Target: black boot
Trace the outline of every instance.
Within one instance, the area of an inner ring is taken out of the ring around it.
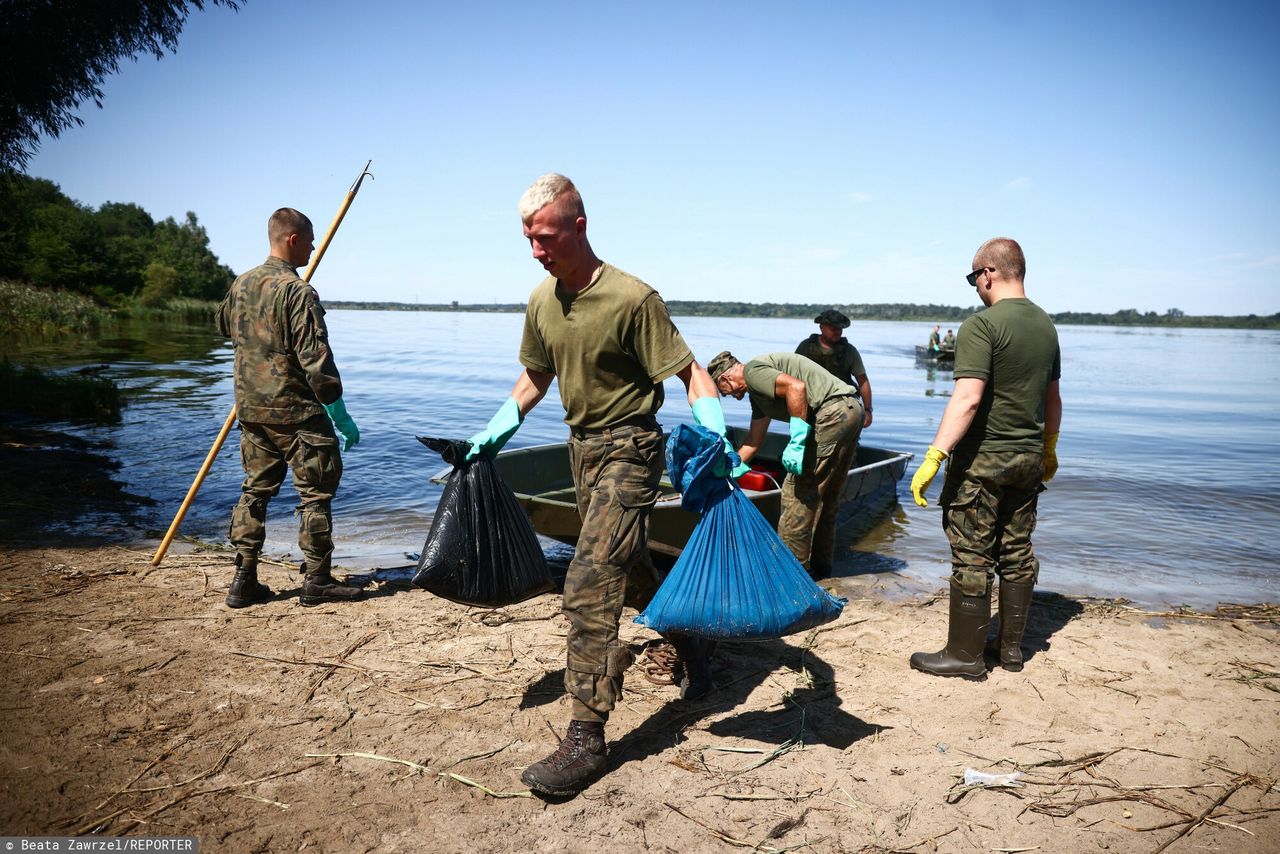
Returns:
[[[575,794],[583,789],[605,770],[607,758],[603,723],[573,720],[557,750],[543,760],[528,767],[521,776],[522,781],[533,790],[554,797],[566,797]]]
[[[1034,583],[1022,582],[1010,582],[1002,580],[999,589],[999,610],[1000,626],[997,640],[993,643],[989,640],[986,651],[989,657],[998,658],[1001,668],[1015,672],[1023,670],[1023,657],[1020,644],[1028,621]]]
[[[357,586],[338,581],[327,571],[322,572],[310,572],[305,576],[299,602],[304,606],[314,606],[329,602],[348,602],[356,600],[362,596],[363,590]]]
[[[681,671],[678,683],[681,699],[690,701],[700,699],[710,692],[714,686],[711,679],[711,657],[716,645],[714,641],[695,636],[684,636],[676,645],[681,657]]]
[[[260,583],[257,578],[257,558],[248,558],[238,553],[235,561],[236,569],[225,602],[228,607],[237,609],[267,601],[272,598],[272,591],[265,585]]]
[[[950,614],[947,647],[936,653],[915,652],[910,659],[910,667],[937,676],[959,676],[972,679],[984,679],[987,672],[983,657],[983,649],[990,621],[990,595],[966,596],[953,585],[950,596]]]

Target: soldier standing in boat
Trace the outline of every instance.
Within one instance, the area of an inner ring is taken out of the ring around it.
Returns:
[[[948,329],[942,341],[942,348],[946,351],[951,351],[955,349],[955,344],[956,340],[952,329]]]
[[[939,503],[952,554],[949,631],[946,646],[937,653],[917,652],[910,657],[910,667],[938,676],[985,677],[984,649],[991,620],[991,598],[994,575],[999,575],[999,634],[986,649],[1007,670],[1022,670],[1023,658],[1020,643],[1026,626],[1039,567],[1031,541],[1036,522],[1038,495],[1057,470],[1056,446],[1061,419],[1059,340],[1051,318],[1024,295],[1025,259],[1019,244],[1009,238],[995,238],[980,246],[967,279],[987,307],[961,324],[956,351],[955,386],[935,436],[910,486],[917,505],[927,506],[924,494],[943,461],[949,460]]]
[[[642,609],[657,589],[657,578],[648,554],[646,530],[663,469],[663,435],[655,416],[664,399],[663,380],[675,376],[684,384],[696,423],[722,436],[727,432],[716,389],[675,326],[659,293],[640,280],[598,259],[588,241],[581,193],[567,177],[551,172],[532,183],[519,202],[520,217],[534,257],[549,274],[529,297],[519,357],[524,368],[510,396],[482,432],[473,437],[469,460],[480,454],[495,455],[556,379],[570,432],[568,445],[582,530],[565,581],[563,612],[569,621],[565,686],[572,702],[571,721],[562,743],[551,755],[525,769],[521,779],[538,793],[567,797],[586,786],[606,768],[605,723],[622,692],[623,676],[635,657],[618,636],[623,603]],[[710,690],[708,647],[700,638],[671,637],[680,659],[682,698],[693,699]]]
[[[343,435],[347,451],[359,441],[359,431],[344,407],[342,383],[329,345],[324,313],[316,291],[297,274],[297,268],[306,265],[315,246],[311,220],[293,208],[279,208],[269,219],[268,232],[271,254],[263,264],[237,277],[216,312],[218,332],[231,339],[234,349],[234,392],[241,435],[240,448],[245,475],[240,501],[233,507],[229,537],[236,550],[236,570],[225,602],[231,608],[241,608],[271,599],[271,590],[257,579],[258,559],[265,540],[267,503],[279,490],[289,470],[300,498],[298,543],[304,558],[304,580],[299,602],[306,606],[359,599],[361,588],[334,580],[331,574],[333,545],[331,505],[343,470],[334,426]]]
[[[930,353],[937,353],[941,348],[939,331],[941,326],[936,324],[931,331],[928,342],[927,348]]]
[[[852,464],[865,417],[862,404],[853,386],[838,380],[814,361],[793,353],[770,353],[742,363],[726,350],[709,361],[708,368],[719,392],[739,399],[748,394],[753,414],[747,437],[738,451],[743,462],[731,475],[741,476],[765,439],[771,419],[788,422],[791,437],[781,459],[788,474],[783,483],[778,533],[799,562],[816,578],[828,578],[833,568],[836,525],[840,500]]]
[[[870,427],[873,417],[871,388],[866,370],[859,352],[842,333],[850,324],[849,317],[834,309],[827,309],[814,318],[820,329],[800,343],[795,352],[821,365],[840,381],[855,387],[864,409],[863,429]]]

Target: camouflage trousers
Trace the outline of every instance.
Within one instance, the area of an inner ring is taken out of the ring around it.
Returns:
[[[1000,451],[952,456],[939,502],[943,512],[943,526],[951,545],[953,569],[951,584],[966,596],[988,596],[993,578],[998,574],[1003,580],[1034,584],[1038,576],[1039,563],[1034,553],[1031,538],[1035,527],[1038,496],[1044,488],[1041,482],[1044,473],[1042,453]]]
[[[657,496],[662,469],[663,436],[656,422],[596,431],[572,430],[568,445],[582,530],[565,581],[563,612],[569,621],[565,689],[573,697],[572,719],[603,723],[621,695],[624,674],[635,658],[619,638],[619,623],[624,604],[642,610],[656,592],[658,581],[646,544],[648,519]]]
[[[242,559],[257,559],[265,542],[267,504],[280,490],[287,468],[291,473],[300,500],[296,511],[300,517],[298,544],[306,562],[307,572],[328,572],[333,553],[331,502],[337,490],[342,472],[342,464],[338,443],[329,417],[318,415],[300,423],[284,425],[241,422],[240,452],[245,478],[242,484],[242,496],[232,511],[229,539]]]
[[[816,574],[829,574],[834,558],[835,532],[840,500],[854,458],[864,419],[862,402],[851,395],[830,400],[816,412],[810,440],[806,444],[802,473],[798,476],[789,474],[782,485],[781,504],[778,532],[782,540],[805,567]]]

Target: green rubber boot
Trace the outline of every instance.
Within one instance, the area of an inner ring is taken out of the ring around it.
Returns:
[[[950,595],[950,616],[947,645],[937,653],[916,652],[912,654],[909,665],[913,668],[936,676],[957,676],[970,679],[984,679],[987,673],[983,652],[990,621],[990,595],[976,596],[966,596],[953,585]]]
[[[1034,582],[1010,582],[1002,580],[999,589],[999,613],[1000,625],[997,639],[988,642],[986,652],[989,658],[998,659],[1001,668],[1015,672],[1023,670],[1023,654],[1020,646],[1028,621],[1034,587]]]

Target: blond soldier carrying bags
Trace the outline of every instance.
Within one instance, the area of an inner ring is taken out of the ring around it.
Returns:
[[[726,350],[709,361],[708,369],[720,392],[740,399],[749,394],[753,413],[748,436],[738,451],[743,463],[731,473],[736,477],[744,473],[764,440],[770,420],[787,421],[791,438],[781,458],[788,475],[783,483],[778,534],[814,578],[828,578],[833,568],[836,524],[840,500],[865,419],[863,406],[852,386],[838,380],[814,361],[793,353],[770,353],[742,363]]]
[[[967,279],[987,308],[964,321],[959,330],[955,363],[955,386],[933,441],[910,486],[917,505],[927,506],[924,495],[943,461],[949,460],[939,503],[952,552],[949,631],[946,646],[937,653],[917,652],[910,657],[910,667],[938,676],[985,677],[984,646],[990,625],[992,578],[999,574],[999,636],[992,650],[1005,670],[1022,670],[1023,660],[1020,644],[1027,623],[1039,566],[1030,540],[1036,524],[1038,495],[1057,470],[1056,446],[1063,408],[1059,392],[1060,352],[1056,330],[1049,316],[1024,295],[1025,259],[1019,244],[1009,238],[995,238],[980,246]]]
[[[293,208],[279,208],[268,220],[271,255],[264,263],[237,278],[217,310],[217,330],[231,340],[235,349],[234,391],[241,436],[240,447],[245,476],[240,500],[233,509],[229,537],[236,550],[236,570],[225,602],[229,607],[240,608],[269,600],[272,591],[257,579],[257,564],[265,539],[266,508],[270,499],[278,493],[287,469],[291,471],[299,497],[299,545],[305,560],[301,605],[359,599],[361,588],[335,581],[330,572],[333,548],[331,506],[343,469],[333,424],[346,440],[344,451],[359,442],[359,433],[342,400],[342,383],[329,345],[323,310],[315,290],[296,273],[298,268],[306,265],[315,246],[311,220]]]
[[[655,416],[664,399],[662,381],[675,375],[684,383],[696,422],[722,436],[727,432],[714,384],[694,359],[656,291],[638,279],[598,259],[587,239],[585,210],[578,190],[567,177],[550,172],[533,183],[520,199],[520,213],[534,257],[550,275],[530,295],[519,356],[524,369],[508,399],[482,432],[473,437],[470,456],[496,454],[556,379],[570,432],[568,447],[582,529],[565,582],[563,612],[569,621],[565,686],[573,704],[568,731],[557,751],[526,769],[521,779],[539,793],[566,797],[585,787],[606,768],[604,725],[621,693],[624,673],[634,658],[617,634],[624,601],[642,609],[657,587],[646,544],[647,519],[657,497],[664,437]],[[705,643],[689,638],[675,644],[683,661],[682,697],[692,699],[710,688]]]

